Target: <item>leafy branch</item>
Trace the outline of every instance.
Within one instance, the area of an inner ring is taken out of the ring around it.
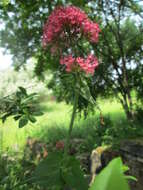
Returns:
[[[33,123],[37,122],[36,121],[36,116],[39,116],[43,114],[40,110],[40,107],[37,100],[38,100],[38,96],[37,93],[34,93],[28,94],[25,88],[21,87],[19,87],[16,93],[14,93],[10,96],[6,96],[6,97],[0,100],[0,118],[4,124],[8,117],[12,116],[15,121],[19,120],[19,128],[21,128],[25,126],[29,121]]]

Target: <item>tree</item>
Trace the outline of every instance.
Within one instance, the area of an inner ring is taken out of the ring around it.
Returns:
[[[131,18],[137,14],[142,17],[141,13],[142,9],[139,5],[133,1],[115,1],[113,2],[104,0],[106,1],[98,1],[96,9],[95,6],[91,6],[95,9],[97,15],[101,15],[103,24],[102,35],[100,41],[100,45],[95,48],[95,50],[100,58],[102,63],[98,73],[96,73],[95,80],[95,92],[105,94],[105,90],[109,96],[110,93],[118,98],[122,105],[125,111],[128,118],[129,119],[133,117],[133,102],[131,92],[138,89],[135,83],[136,78],[140,76],[134,73],[134,71],[140,69],[138,68],[142,65],[141,61],[143,57],[142,49],[143,47],[143,30],[142,23],[135,19]],[[137,83],[139,87],[142,83]]]

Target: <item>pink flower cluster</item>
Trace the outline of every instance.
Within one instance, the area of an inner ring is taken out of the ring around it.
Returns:
[[[80,33],[88,37],[91,42],[97,42],[98,40],[98,35],[100,31],[98,24],[93,22],[89,19],[85,13],[78,8],[73,6],[68,6],[66,7],[59,7],[54,10],[49,17],[45,25],[44,24],[43,35],[43,46],[45,46],[48,44],[54,44],[54,41],[57,40],[64,39],[66,36],[68,31],[69,32],[74,32],[74,37],[75,35]]]
[[[84,73],[93,75],[94,73],[95,68],[98,66],[98,61],[96,57],[93,57],[95,56],[91,54],[89,55],[88,55],[86,59],[85,59],[81,57],[79,57],[75,58],[71,55],[66,56],[60,59],[60,64],[62,65],[66,65],[66,71],[69,72],[80,69],[80,70],[86,72]]]
[[[83,29],[85,34],[89,35],[89,40],[92,42],[98,42],[98,38],[100,30],[98,24],[97,24],[93,22],[88,19],[88,21],[87,19],[84,23],[84,25]]]
[[[72,54],[66,56],[62,56],[63,53],[61,48],[68,49],[77,44],[71,44],[72,38],[73,38],[75,43],[78,40],[83,36],[88,38],[87,39],[91,42],[96,43],[98,40],[98,36],[100,31],[99,27],[97,23],[95,23],[89,19],[85,12],[84,12],[78,8],[73,6],[68,6],[66,7],[59,7],[54,10],[49,17],[44,27],[43,32],[43,45],[44,47],[48,45],[50,45],[52,55],[56,54],[58,51],[62,57],[60,60],[60,64],[66,66],[66,70],[67,72],[76,71],[83,71],[87,74],[94,74],[94,69],[98,66],[98,62],[96,58],[92,55],[91,54],[87,56],[87,58],[78,57],[74,58]]]

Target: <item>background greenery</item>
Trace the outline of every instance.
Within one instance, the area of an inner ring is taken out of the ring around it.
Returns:
[[[36,155],[40,155],[41,160],[45,149],[40,147],[40,153],[30,149],[27,145],[29,137],[37,140],[33,140],[32,147],[36,146],[43,142],[42,147],[48,146],[48,150],[54,149],[57,141],[65,139],[70,118],[74,94],[73,90],[72,75],[66,75],[61,68],[56,57],[52,57],[48,49],[43,50],[41,43],[42,29],[45,22],[48,16],[55,7],[61,5],[74,5],[83,9],[89,16],[93,20],[99,23],[101,30],[98,46],[92,45],[82,42],[80,48],[84,55],[89,49],[93,51],[99,60],[99,66],[92,78],[84,78],[87,85],[83,85],[83,94],[80,94],[80,98],[78,104],[78,109],[79,113],[76,119],[75,125],[73,130],[72,137],[84,140],[78,151],[81,153],[91,152],[93,148],[106,144],[110,144],[116,149],[121,140],[129,138],[135,139],[138,138],[142,140],[143,134],[142,122],[143,110],[142,102],[143,86],[143,8],[142,1],[128,0],[100,0],[94,1],[72,0],[68,1],[64,0],[41,0],[33,2],[33,0],[23,1],[16,0],[8,1],[3,0],[0,4],[0,22],[2,26],[0,30],[0,46],[2,47],[13,56],[13,68],[0,73],[0,114],[4,114],[1,106],[4,102],[5,97],[10,98],[20,85],[26,88],[29,94],[35,92],[39,94],[38,103],[45,114],[36,118],[38,122],[29,122],[24,128],[18,129],[18,122],[13,120],[12,113],[5,123],[0,122],[0,189],[4,190],[13,189],[17,190],[32,189],[39,189],[39,187],[27,182],[25,185],[15,186],[30,177],[33,170],[39,161]],[[92,104],[87,93],[91,95],[94,104]]]

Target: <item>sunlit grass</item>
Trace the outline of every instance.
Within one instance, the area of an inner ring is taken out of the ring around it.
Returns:
[[[71,107],[66,105],[67,104],[63,103],[47,102],[45,106],[45,112],[43,116],[39,117],[37,117],[37,122],[34,124],[30,123],[24,127],[20,129],[18,127],[18,122],[15,122],[12,117],[7,119],[5,123],[3,125],[1,121],[0,124],[0,136],[1,140],[0,141],[2,145],[2,149],[5,149],[9,148],[10,150],[15,149],[18,147],[22,148],[26,141],[26,138],[29,136],[33,136],[34,133],[38,133],[38,131],[41,132],[42,130],[46,130],[46,128],[54,126],[59,126],[63,125],[66,126],[69,120],[69,114],[71,111]]]
[[[121,120],[122,119],[126,119],[125,113],[123,109],[121,104],[114,99],[113,100],[109,99],[111,100],[100,100],[99,104],[101,109],[103,113],[103,115],[104,115],[108,116],[108,114],[113,122],[117,122]]]
[[[17,149],[18,146],[19,147],[19,151],[23,147],[25,143],[28,136],[34,136],[44,138],[46,139],[46,136],[43,136],[47,133],[48,136],[52,138],[53,134],[55,139],[57,135],[50,131],[51,128],[56,128],[56,133],[59,131],[60,135],[64,135],[70,120],[70,116],[72,109],[72,107],[63,103],[57,103],[53,101],[52,102],[44,103],[42,104],[44,109],[44,115],[40,117],[37,117],[37,122],[34,124],[29,124],[23,128],[21,129],[18,128],[18,122],[16,122],[11,118],[8,119],[4,124],[0,123],[0,132],[2,139],[1,138],[2,149],[5,150],[9,147],[9,150]],[[123,110],[120,104],[115,101],[100,100],[99,106],[100,106],[103,115],[110,116],[111,120],[115,123],[119,123],[121,119],[125,118],[125,115]],[[81,119],[78,116],[75,123],[75,127],[86,127],[95,125],[96,121],[99,117],[99,111],[95,109],[95,114],[90,116],[87,120]],[[78,133],[78,131],[80,136],[80,131],[77,130],[77,134]],[[63,134],[61,134],[62,132],[63,130]]]

